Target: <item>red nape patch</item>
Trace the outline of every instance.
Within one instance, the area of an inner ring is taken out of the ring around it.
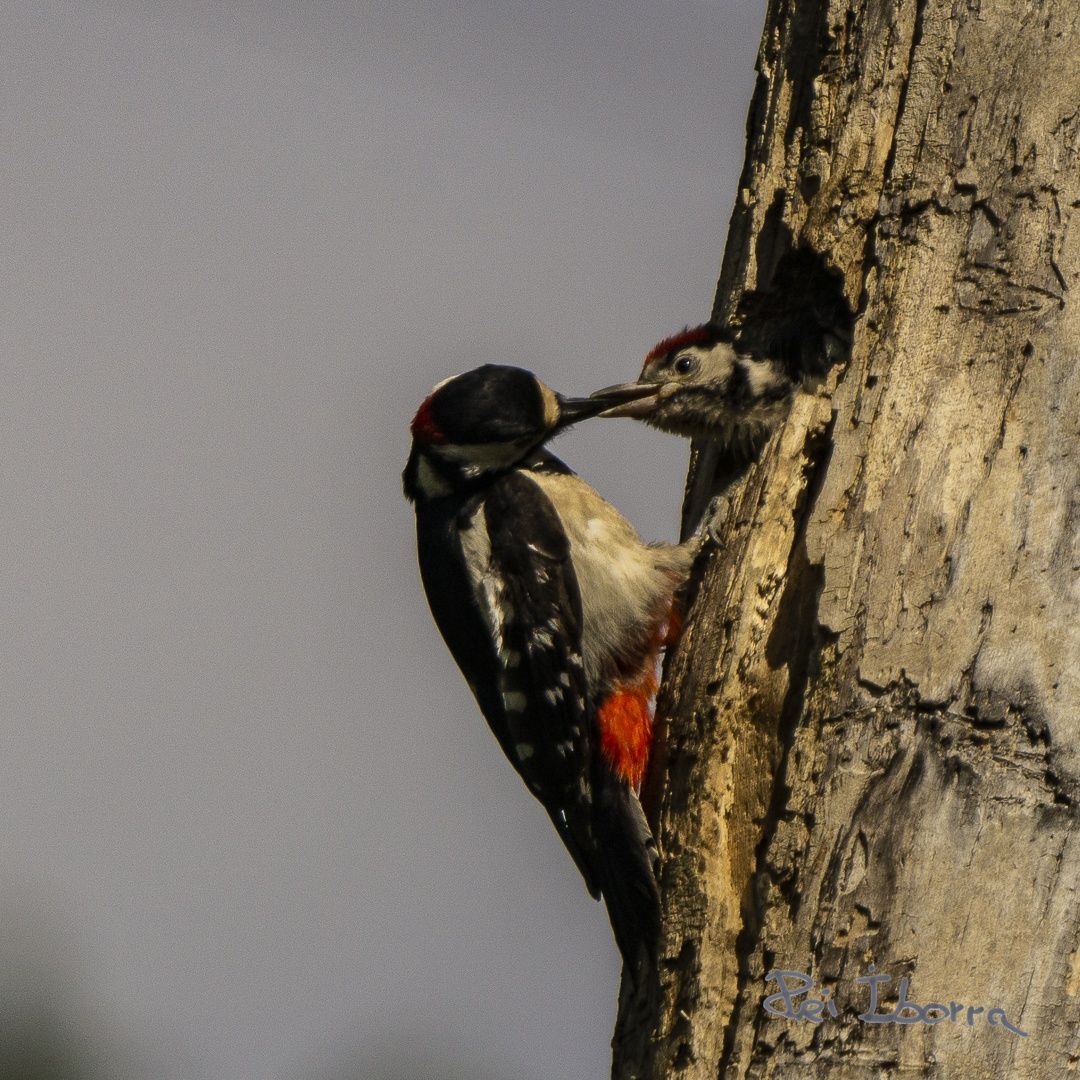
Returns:
[[[597,712],[601,739],[601,750],[618,775],[625,779],[635,791],[639,789],[645,774],[651,744],[653,721],[651,700],[657,689],[656,677],[650,673],[638,685],[616,690],[603,701]]]
[[[688,327],[678,333],[659,342],[645,357],[644,366],[648,367],[652,363],[674,351],[685,347],[709,344],[716,335],[716,327],[711,323],[707,323],[694,327]]]
[[[411,433],[415,439],[428,443],[442,443],[446,442],[446,437],[438,427],[433,417],[431,403],[433,395],[425,399],[418,410],[411,424]]]

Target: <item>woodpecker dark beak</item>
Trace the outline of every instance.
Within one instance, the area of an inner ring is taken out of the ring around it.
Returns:
[[[640,397],[654,394],[659,387],[627,384],[623,386],[609,388],[609,391],[599,391],[586,398],[559,398],[559,420],[555,430],[559,430],[579,421],[596,416],[632,397]]]
[[[592,395],[590,400],[603,401],[605,405],[598,415],[605,417],[628,417],[639,418],[647,416],[654,412],[659,403],[657,397],[661,389],[661,384],[636,382],[616,385],[599,390]]]

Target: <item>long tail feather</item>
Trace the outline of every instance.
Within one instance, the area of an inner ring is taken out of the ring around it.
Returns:
[[[604,767],[607,775],[594,791],[594,824],[597,842],[596,877],[607,907],[616,942],[628,971],[637,985],[655,971],[661,927],[660,901],[656,875],[658,866],[657,848],[639,801],[626,783],[615,776]]]

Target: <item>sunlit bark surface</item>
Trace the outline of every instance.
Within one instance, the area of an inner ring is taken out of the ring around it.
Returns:
[[[650,1080],[731,1077],[1055,1077],[1070,1075],[1080,1062],[1080,838],[1075,826],[1080,784],[1080,235],[1080,6],[1073,0],[773,0],[767,15],[749,124],[747,160],[719,283],[716,314],[731,314],[743,289],[763,287],[792,246],[810,247],[843,274],[848,298],[859,313],[851,360],[816,394],[804,394],[762,458],[731,491],[700,573],[684,637],[668,665],[651,787],[658,799],[666,932],[657,1012],[646,1022],[622,1016],[616,1032],[614,1078]],[[878,985],[878,1013],[890,1013],[906,975],[909,1000],[945,1005],[904,1025],[866,1022],[870,986],[854,982],[872,967],[892,980]],[[798,1019],[770,1016],[763,1006],[773,968],[808,973],[819,991],[798,997]],[[698,451],[688,516],[702,513],[716,461]],[[825,993],[833,1004],[818,1024],[805,1015]]]

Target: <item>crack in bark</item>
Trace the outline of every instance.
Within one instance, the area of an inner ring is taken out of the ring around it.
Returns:
[[[805,451],[807,482],[800,501],[793,511],[797,526],[791,554],[784,578],[784,586],[766,652],[775,654],[773,662],[787,661],[789,684],[777,723],[777,739],[780,749],[768,807],[754,855],[752,871],[747,885],[748,899],[754,895],[756,879],[768,868],[766,854],[785,811],[789,793],[785,780],[786,769],[796,730],[804,711],[804,694],[821,644],[819,629],[813,616],[822,584],[821,567],[812,565],[807,558],[804,540],[806,525],[816,500],[832,449],[831,422],[822,432],[809,432]],[[717,1075],[722,1078],[735,1052],[735,1039],[745,999],[749,957],[759,944],[761,928],[754,903],[745,903],[743,911],[743,928],[736,941],[737,984],[733,1006],[724,1030],[723,1045]],[[790,634],[792,641],[777,640]]]

